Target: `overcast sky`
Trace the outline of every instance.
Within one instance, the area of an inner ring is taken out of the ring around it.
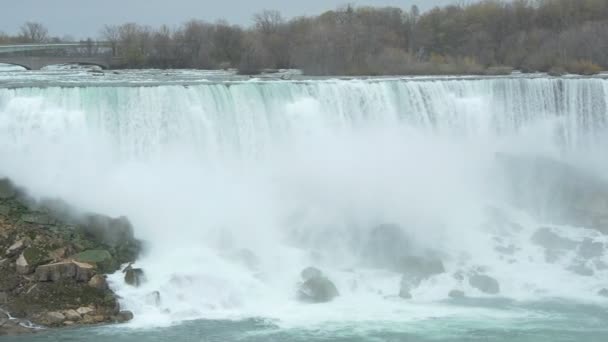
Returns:
[[[162,24],[176,26],[185,21],[194,18],[212,21],[223,18],[234,24],[250,25],[253,14],[264,9],[273,9],[281,11],[288,18],[295,16],[318,14],[348,3],[359,5],[390,6],[408,8],[415,3],[423,10],[438,5],[445,5],[456,0],[277,0],[0,0],[0,31],[15,33],[21,24],[27,21],[37,21],[46,25],[53,36],[71,35],[76,38],[83,38],[88,36],[97,37],[100,28],[105,24],[119,24],[127,22],[135,22],[155,26]]]

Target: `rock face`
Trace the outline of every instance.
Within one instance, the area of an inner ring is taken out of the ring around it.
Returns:
[[[51,200],[36,202],[6,180],[0,180],[0,311],[5,310],[18,319],[6,320],[5,324],[0,324],[0,335],[8,333],[19,333],[32,330],[23,327],[23,322],[31,322],[38,325],[55,326],[108,323],[130,319],[128,313],[117,320],[120,310],[116,296],[108,287],[102,274],[117,271],[121,264],[133,262],[141,245],[133,236],[131,226],[125,218],[114,219],[98,215],[81,215],[61,201]]]
[[[597,229],[602,232],[608,233],[608,183],[596,175],[559,161],[546,158],[518,157],[499,153],[496,158],[503,168],[505,187],[512,203],[547,222],[563,225],[571,225]]]
[[[301,301],[313,303],[321,303],[328,302],[340,295],[336,287],[328,278],[323,275],[321,271],[315,268],[309,267],[302,271],[301,274],[303,281],[298,288],[298,297]]]
[[[480,274],[474,274],[469,277],[469,284],[473,287],[484,293],[494,295],[500,293],[500,286],[497,280],[493,278],[486,275]]]

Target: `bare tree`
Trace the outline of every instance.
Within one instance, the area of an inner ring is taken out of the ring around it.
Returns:
[[[21,26],[20,31],[20,35],[25,42],[32,43],[43,43],[49,41],[49,36],[48,31],[46,27],[40,23],[36,22],[27,22]]]

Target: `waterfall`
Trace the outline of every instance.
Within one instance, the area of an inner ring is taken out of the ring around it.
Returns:
[[[125,287],[118,273],[111,278],[112,285],[124,299],[123,306],[136,312],[136,324],[169,323],[185,319],[258,317],[277,318],[287,321],[311,320],[368,319],[384,316],[396,319],[436,314],[427,303],[439,303],[454,286],[475,291],[452,276],[460,270],[481,269],[499,280],[503,297],[528,299],[551,296],[589,300],[608,277],[607,272],[598,272],[592,277],[574,276],[564,264],[547,264],[542,250],[529,239],[543,223],[521,210],[508,206],[497,189],[495,153],[548,156],[601,172],[608,163],[603,147],[608,140],[608,80],[597,78],[456,78],[452,79],[268,81],[214,82],[192,85],[45,87],[0,88],[0,172],[25,185],[37,196],[59,196],[88,210],[129,216],[147,249],[138,264],[147,272],[147,282],[140,288]],[[448,272],[426,281],[414,291],[416,301],[407,309],[398,299],[400,274],[370,264],[366,248],[370,231],[382,224],[397,224],[408,237],[408,249],[440,256]],[[318,265],[336,282],[342,296],[326,306],[303,305],[295,300],[294,291],[302,267]],[[520,228],[515,232],[504,233],[488,214],[497,208]],[[590,230],[557,226],[576,240],[608,241]],[[149,298],[155,290],[161,294],[160,304]],[[498,253],[496,248],[512,248],[513,254]],[[442,314],[452,315],[456,309],[444,309]]]

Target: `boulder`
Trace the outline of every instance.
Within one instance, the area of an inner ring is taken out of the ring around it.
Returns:
[[[70,261],[62,262],[39,266],[36,268],[35,277],[38,282],[56,282],[63,279],[74,279],[81,282],[86,282],[91,279],[95,272],[94,267],[89,264]]]
[[[72,259],[78,262],[90,264],[96,266],[98,270],[102,273],[109,273],[115,270],[115,263],[113,258],[111,254],[106,250],[87,250],[72,256]]]
[[[45,316],[45,321],[50,325],[59,325],[63,323],[66,319],[66,316],[59,312],[48,312]]]
[[[134,317],[133,313],[129,311],[121,311],[114,317],[114,321],[115,321],[118,323],[122,323],[126,322],[131,321]]]
[[[81,319],[81,315],[75,310],[68,310],[64,312],[64,316],[65,316],[67,320],[74,322],[78,321]]]
[[[144,272],[142,269],[138,268],[134,268],[130,265],[123,271],[125,275],[124,274],[124,279],[127,284],[136,287],[138,287],[143,283],[144,279]]]
[[[449,297],[453,299],[464,298],[465,296],[465,292],[460,290],[451,290],[448,295]]]
[[[301,276],[304,281],[306,281],[310,279],[322,277],[322,272],[318,269],[314,267],[307,267],[301,272]]]
[[[40,249],[36,247],[28,247],[23,251],[19,257],[16,262],[17,272],[23,275],[29,274],[33,272],[37,266],[52,260],[49,256],[47,252]]]
[[[336,287],[328,278],[324,276],[320,270],[312,268],[307,268],[300,273],[304,281],[299,285],[298,292],[298,298],[302,301],[314,303],[321,303],[328,302],[340,295]]]
[[[76,311],[78,314],[82,316],[87,315],[94,313],[95,310],[93,308],[89,307],[81,307],[76,310]]]
[[[499,284],[497,280],[489,276],[481,274],[474,274],[469,277],[469,283],[472,287],[477,289],[482,292],[488,294],[497,294],[500,292],[500,288]]]
[[[93,288],[100,290],[104,290],[108,289],[108,285],[105,277],[102,275],[98,274],[94,276],[89,280],[88,285]]]

